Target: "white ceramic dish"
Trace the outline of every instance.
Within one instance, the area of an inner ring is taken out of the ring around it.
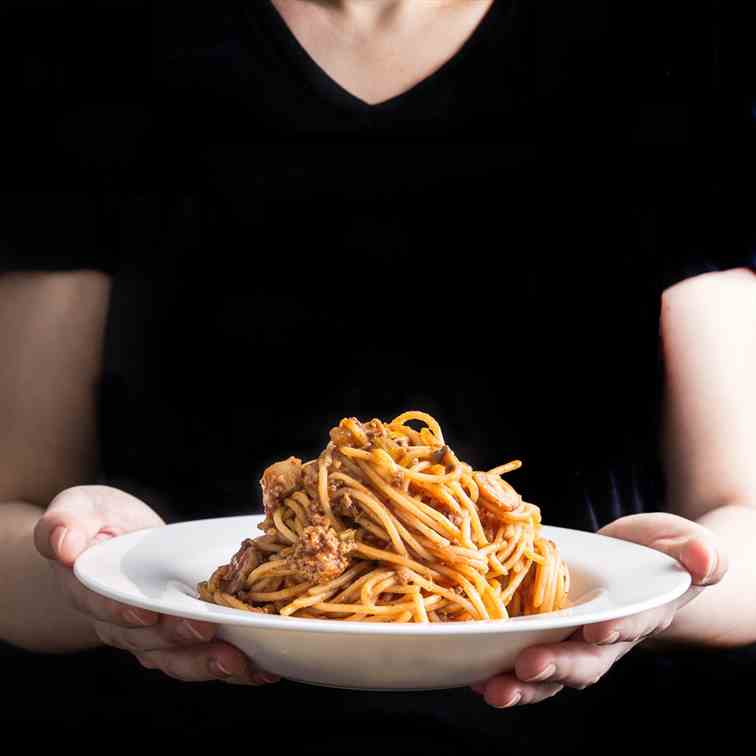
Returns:
[[[571,572],[570,607],[543,615],[500,620],[437,624],[395,624],[306,619],[249,613],[203,602],[197,598],[196,583],[206,579],[218,565],[227,563],[244,538],[259,535],[257,515],[187,522],[128,534],[92,546],[77,559],[73,570],[80,581],[93,591],[123,603],[171,615],[217,623],[220,637],[240,648],[265,669],[286,678],[308,683],[354,689],[411,690],[464,686],[486,678],[496,672],[512,668],[517,653],[533,644],[561,641],[581,625],[632,615],[668,603],[683,594],[691,584],[689,574],[671,558],[648,548],[591,533],[545,526],[544,534],[556,543]]]

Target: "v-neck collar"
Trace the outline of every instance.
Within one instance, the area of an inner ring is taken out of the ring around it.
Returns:
[[[415,98],[447,75],[462,62],[485,34],[492,23],[501,5],[510,6],[513,0],[494,0],[474,29],[454,55],[449,58],[439,67],[408,89],[382,101],[373,104],[369,103],[345,88],[329,75],[300,42],[271,0],[262,0],[259,5],[270,22],[271,29],[285,48],[292,53],[298,66],[310,85],[320,94],[336,104],[364,113],[377,113],[387,110],[394,110],[407,101]]]

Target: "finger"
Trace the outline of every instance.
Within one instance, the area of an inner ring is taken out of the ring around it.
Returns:
[[[693,584],[699,586],[713,585],[721,581],[728,570],[728,564],[726,554],[718,548],[711,538],[707,539],[695,537],[687,541],[682,550],[679,558],[681,562],[691,573]]]
[[[70,568],[56,563],[52,565],[60,586],[71,605],[80,612],[97,620],[124,627],[142,627],[155,624],[159,617],[157,613],[123,604],[95,593],[86,588],[75,576]]]
[[[95,508],[85,486],[69,489],[56,496],[48,509],[36,524],[34,532],[34,542],[37,549],[44,557],[59,561],[68,566],[72,565],[76,558],[86,547],[105,524]]]
[[[607,645],[626,642],[635,642],[664,631],[669,628],[682,602],[676,601],[662,607],[637,614],[633,616],[587,625],[583,627],[579,637],[589,644]]]
[[[140,529],[163,525],[162,519],[142,501],[120,489],[99,485],[72,487],[61,492],[53,500],[35,527],[34,540],[36,548],[45,558],[58,560],[70,566],[84,549],[101,539]]]
[[[151,626],[131,628],[100,621],[94,623],[95,630],[101,641],[107,645],[136,653],[147,651],[163,650],[180,646],[195,645],[208,642],[215,636],[216,626],[209,623],[191,621],[162,615],[159,622]]]
[[[557,644],[529,647],[517,657],[515,665],[515,677],[524,683],[557,683],[576,688],[582,688],[597,682],[614,663],[631,648],[633,644],[625,643],[618,643],[611,646],[599,646],[576,640],[570,640]]]
[[[727,570],[727,557],[717,543],[715,534],[703,526],[679,516],[667,513],[643,513],[620,518],[598,531],[601,534],[640,544],[659,550],[680,562],[690,572],[694,585],[710,585],[719,582],[724,576]]]
[[[511,673],[507,673],[496,676],[483,684],[483,693],[486,703],[496,708],[509,708],[514,706],[537,703],[553,696],[563,689],[563,685],[559,683],[524,683]]]
[[[95,538],[107,525],[97,507],[95,500],[86,486],[79,486],[63,491],[55,497],[45,513],[36,524],[34,532],[34,542],[37,549],[46,558],[56,560],[68,566],[72,565],[76,558]]]
[[[142,665],[148,668],[160,670],[172,678],[188,682],[214,680],[251,685],[258,685],[276,681],[278,677],[264,672],[256,668],[244,654],[232,645],[219,641],[214,641],[209,643],[192,646],[163,650],[140,652],[137,657]]]

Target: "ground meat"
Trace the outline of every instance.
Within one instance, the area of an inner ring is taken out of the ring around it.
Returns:
[[[479,517],[484,533],[489,541],[493,541],[500,525],[501,525],[501,521],[497,516],[485,509],[479,510]]]
[[[254,543],[251,539],[244,539],[238,552],[233,556],[220,581],[220,588],[223,592],[228,593],[233,595],[245,585],[246,577],[260,562],[260,555]]]
[[[383,423],[377,419],[373,419],[366,423],[362,426],[370,440],[373,441],[375,437],[384,437],[387,435]]]
[[[263,493],[263,502],[266,514],[271,514],[283,501],[287,497],[302,487],[302,461],[295,457],[291,457],[287,460],[275,463],[267,468],[264,472],[260,482]]]
[[[265,606],[256,606],[250,596],[250,592],[243,591],[238,594],[238,598],[246,604],[247,604],[247,610],[256,613],[260,613],[269,614],[273,613],[272,608]]]
[[[450,522],[456,526],[456,527],[461,528],[464,521],[462,516],[455,513],[448,513],[446,515]]]
[[[397,579],[401,585],[406,585],[410,583],[412,579],[407,568],[399,566],[396,570]]]
[[[319,503],[313,503],[309,510],[308,517],[311,524],[315,526],[324,526],[328,525],[329,520],[320,507]]]
[[[370,531],[366,530],[362,532],[361,539],[365,544],[376,547],[382,547],[385,543]]]
[[[431,461],[435,464],[442,464],[445,458],[448,451],[448,446],[444,446],[434,451],[431,455]]]
[[[265,519],[258,524],[257,528],[267,534],[270,530],[275,528],[274,520],[273,520],[272,513],[267,515],[266,515]]]
[[[337,577],[345,571],[349,564],[348,555],[354,545],[354,531],[345,531],[341,537],[330,526],[321,525],[304,527],[303,533],[296,543],[292,552],[287,561],[289,567],[294,570],[302,577],[310,581],[324,584]]]
[[[339,427],[335,427],[331,429],[329,434],[332,441],[336,447],[352,446],[353,442],[352,434],[347,429]]]
[[[333,512],[338,516],[351,518],[353,520],[357,518],[360,513],[360,509],[354,502],[349,493],[345,493],[334,499],[332,506]]]
[[[308,495],[309,502],[305,507],[307,517],[310,523],[314,525],[326,524],[327,519],[321,504],[318,487],[319,473],[317,461],[303,465],[302,471],[302,484],[304,492]]]
[[[481,497],[487,501],[507,511],[512,511],[520,504],[520,497],[515,493],[505,488],[500,477],[486,472],[476,471],[473,476],[474,479],[479,488]]]

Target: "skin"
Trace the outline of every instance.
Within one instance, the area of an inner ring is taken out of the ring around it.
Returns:
[[[372,105],[388,100],[410,89],[433,73],[455,55],[477,27],[494,0],[336,0],[273,0],[273,4],[293,34],[315,62],[337,83],[362,101]]]

